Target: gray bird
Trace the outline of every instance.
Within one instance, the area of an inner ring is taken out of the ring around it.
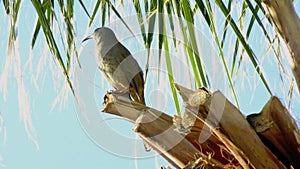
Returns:
[[[129,93],[133,100],[141,104],[145,105],[144,94],[144,84],[143,73],[136,60],[132,56],[128,49],[121,44],[117,39],[113,31],[106,27],[102,27],[96,29],[93,34],[85,38],[81,43],[92,38],[96,41],[96,45],[98,54],[98,66],[101,71],[110,84],[118,91],[123,92]],[[150,151],[151,147],[146,143],[144,141],[144,146],[146,151]]]
[[[144,94],[144,84],[143,73],[140,67],[137,62],[132,56],[128,49],[121,44],[116,37],[113,31],[106,27],[102,27],[96,29],[93,34],[85,38],[82,43],[87,40],[92,38],[96,41],[96,45],[98,54],[98,66],[101,71],[104,75],[108,82],[118,91],[122,92],[129,91],[131,98],[135,101],[141,104],[145,105]]]

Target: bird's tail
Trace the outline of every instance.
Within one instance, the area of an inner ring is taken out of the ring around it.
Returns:
[[[129,91],[131,96],[133,100],[134,101],[144,105],[146,105],[145,102],[144,93],[144,89],[142,88],[137,89],[132,87],[128,89],[130,90]]]

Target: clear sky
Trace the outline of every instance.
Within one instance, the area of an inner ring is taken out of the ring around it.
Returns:
[[[93,40],[81,45],[80,41],[94,30],[101,23],[98,15],[90,30],[87,31],[88,19],[77,2],[75,2],[75,29],[78,38],[76,40],[83,68],[89,75],[77,79],[84,79],[79,82],[74,79],[75,86],[82,85],[91,89],[91,100],[95,102],[94,109],[87,116],[93,123],[86,123],[69,89],[63,84],[64,78],[58,65],[46,50],[46,45],[41,31],[34,49],[30,52],[30,45],[36,18],[33,8],[29,1],[23,1],[19,17],[18,30],[18,36],[16,47],[18,52],[13,56],[7,57],[7,46],[9,31],[9,20],[4,11],[3,4],[0,5],[0,39],[0,90],[1,94],[0,103],[0,168],[15,169],[63,169],[70,168],[74,169],[119,168],[156,168],[167,163],[153,152],[148,153],[144,152],[142,142],[131,130],[133,126],[130,122],[113,116],[103,115],[97,110],[101,109],[103,97],[107,90],[112,89],[97,70],[96,66],[89,62],[93,57]],[[240,107],[244,114],[258,113],[267,101],[269,97],[253,68],[249,60],[245,58],[236,81],[237,90]],[[151,53],[153,59],[151,63],[152,67],[146,86],[146,102],[150,106],[169,113],[172,116],[175,112],[174,103],[170,101],[172,97],[165,71],[165,61],[162,61],[160,83],[157,85],[157,45]],[[287,104],[288,100],[289,75],[290,71],[288,66],[284,69],[287,73],[282,75],[287,81],[280,80],[277,65],[272,55],[263,56],[268,46],[260,36],[253,35],[249,40],[264,67],[264,71],[274,94]],[[212,90],[220,89],[229,99],[233,101],[230,91],[223,81],[226,77],[219,76],[221,64],[210,42],[211,34],[202,35],[209,29],[202,23],[198,23],[200,32],[199,38],[203,48],[202,55],[211,57],[203,57],[211,77]],[[134,37],[121,25],[120,21],[112,19],[111,23],[106,25],[113,29],[119,39],[131,52],[138,61],[143,69],[145,61],[146,52],[143,46],[141,37],[139,33]],[[176,68],[174,75],[175,81],[190,88],[191,82],[189,76],[185,76],[191,71],[188,65],[182,57],[176,57],[184,55],[181,50],[170,47],[173,63]],[[290,109],[295,117],[299,119],[299,96],[295,91]],[[119,4],[117,7],[125,17],[135,13],[131,4],[124,10]],[[132,17],[128,17],[127,20],[132,29],[138,31],[138,27]],[[233,38],[225,47],[228,55],[232,53]],[[86,4],[91,14],[94,3]],[[261,34],[261,30],[256,27],[253,33]],[[24,126],[24,119],[33,124]],[[282,59],[282,64],[288,65],[287,60]],[[59,42],[59,47],[63,52],[63,44]],[[2,78],[7,71],[8,78]],[[294,3],[299,7],[299,0]],[[140,158],[134,161],[135,156]],[[68,91],[68,96],[63,92]]]

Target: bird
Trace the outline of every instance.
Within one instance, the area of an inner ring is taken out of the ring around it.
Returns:
[[[125,96],[129,91],[129,96],[131,96],[132,100],[146,106],[145,102],[144,93],[144,89],[145,83],[143,77],[143,73],[139,65],[130,52],[125,46],[118,41],[114,32],[110,28],[106,27],[101,27],[96,29],[93,33],[82,40],[82,43],[90,39],[94,39],[96,42],[96,49],[98,53],[97,60],[99,69],[103,74],[107,80],[115,89],[121,93],[125,92]],[[144,146],[145,150],[149,152],[151,149],[150,145],[144,141]]]
[[[96,43],[96,49],[98,53],[97,59],[98,67],[112,87],[121,93],[127,92],[131,96],[132,100],[141,104],[145,105],[144,91],[145,81],[144,83],[143,72],[139,65],[130,52],[121,42],[119,42],[114,32],[110,28],[106,27],[101,27],[96,29],[93,33],[82,40],[82,43],[90,39],[94,39]]]

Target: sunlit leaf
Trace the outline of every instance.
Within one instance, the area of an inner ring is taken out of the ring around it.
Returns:
[[[95,5],[93,10],[92,15],[90,18],[90,21],[88,25],[90,27],[93,22],[96,15],[98,11],[101,1],[102,0],[97,0],[96,4]]]
[[[158,16],[157,14],[158,20],[157,19],[158,23],[158,29],[159,33],[158,38],[158,45],[159,49],[158,54],[158,69],[160,69],[161,65],[161,59],[162,47],[164,40],[163,42],[164,30],[166,25],[165,24],[164,13],[163,15],[164,10],[164,6],[163,1],[158,1]],[[158,77],[160,77],[160,71],[158,71]],[[167,45],[169,45],[168,43]]]
[[[102,24],[101,22],[102,26],[105,26],[106,17],[107,15],[106,16],[106,11],[109,11],[109,7],[108,7],[107,3],[103,2],[101,6],[102,8],[102,16],[101,20]],[[110,16],[110,14],[108,14],[108,19]]]
[[[44,34],[46,39],[46,41],[51,52],[56,58],[61,67],[71,90],[73,94],[74,95],[75,95],[73,87],[69,77],[69,75],[65,66],[62,58],[58,49],[57,45],[55,41],[49,24],[42,9],[42,7],[41,3],[37,0],[33,0],[31,1],[37,13],[39,20],[40,23],[43,29]]]
[[[214,22],[213,21],[213,16],[209,1],[207,0],[206,1],[207,7],[211,22],[210,28],[214,36],[215,40],[216,43],[219,49],[220,54],[219,55],[221,58],[227,76],[228,82],[229,80],[230,87],[234,97],[234,99],[237,105],[237,107],[239,107],[239,103],[238,100],[234,87],[230,74],[226,61],[221,44],[217,35],[217,34]]]
[[[221,46],[223,48],[226,37],[228,24],[228,20],[227,19],[225,20],[224,29],[223,28],[224,32],[222,33]],[[229,12],[231,12],[231,6],[232,0],[229,0],[228,3],[227,7]]]
[[[240,41],[249,57],[256,71],[260,77],[266,89],[269,93],[271,95],[272,93],[268,84],[262,72],[261,73],[261,69],[256,60],[256,57],[253,51],[250,46],[246,41],[244,37],[235,23],[231,17],[229,12],[222,1],[221,0],[217,0],[215,1],[225,16],[227,16],[227,19],[231,26],[231,27]]]
[[[181,3],[182,3],[181,6],[183,10],[184,11],[182,11],[184,15],[183,15],[187,22],[187,27],[189,35],[189,37],[193,51],[194,58],[197,64],[198,72],[199,72],[202,84],[203,85],[199,86],[197,87],[203,87],[201,86],[207,87],[208,87],[207,81],[206,77],[207,77],[200,58],[200,55],[197,44],[195,30],[194,23],[194,19],[192,15],[192,11],[189,2],[186,0],[182,0]]]
[[[145,26],[143,18],[143,15],[141,9],[140,1],[138,0],[133,0],[134,5],[136,12],[138,21],[142,35],[143,40],[146,45],[146,40],[147,36],[146,38]]]
[[[166,6],[167,14],[168,15],[170,30],[171,28],[172,37],[176,37],[175,35],[174,28],[175,30],[174,26],[173,17],[174,14],[172,6],[172,1],[167,1],[165,5]],[[173,42],[176,49],[176,38],[173,38]]]
[[[88,17],[91,18],[83,2],[81,1],[83,0],[79,0],[79,2],[81,6],[84,10]]]
[[[7,14],[11,13],[10,12],[9,5],[9,0],[2,0],[6,13]]]
[[[191,63],[191,67],[193,71],[196,83],[198,87],[201,86],[202,86],[200,80],[199,72],[198,71],[194,57],[193,51],[189,42],[188,39],[185,27],[184,28],[183,20],[181,16],[180,7],[179,1],[178,0],[174,0],[173,2],[176,9],[176,14],[178,18],[179,22],[180,29],[183,35],[185,48],[187,52],[189,61]]]
[[[157,0],[150,0],[150,9],[149,13],[147,13],[148,28],[147,32],[148,32],[146,43],[147,55],[146,67],[145,78],[147,78],[148,72],[149,62],[150,56],[150,47],[153,39],[153,35],[155,24],[156,17],[157,11]]]
[[[167,68],[169,80],[170,85],[172,92],[175,105],[178,116],[181,116],[180,109],[179,101],[178,98],[176,90],[174,83],[175,83],[174,81],[172,68],[172,64],[169,51],[168,42],[165,30],[164,28],[164,35],[163,37],[164,41],[163,45],[164,43],[164,48],[166,52],[165,51],[165,56]]]

